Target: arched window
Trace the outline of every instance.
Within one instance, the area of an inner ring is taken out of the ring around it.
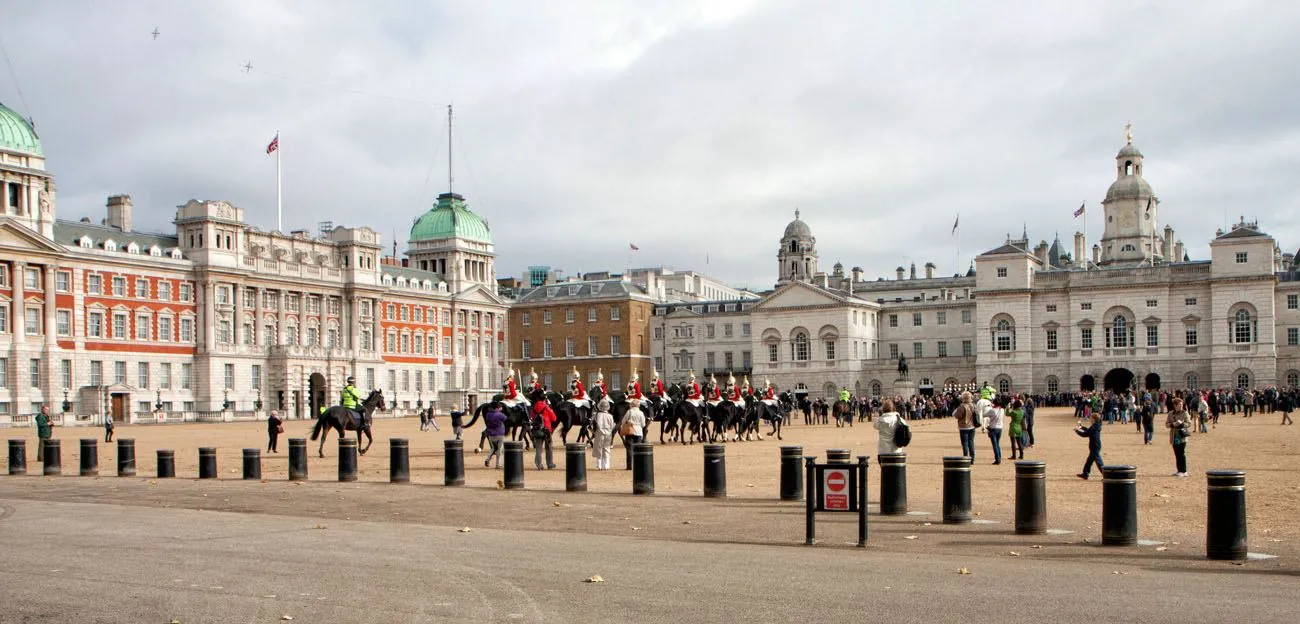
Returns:
[[[1291,371],[1287,373],[1286,382],[1288,386],[1293,387],[1300,386],[1300,372],[1295,371]]]
[[[1059,379],[1054,376],[1049,376],[1046,381],[1046,387],[1048,393],[1059,393]]]
[[[1011,379],[1003,374],[996,379],[996,383],[999,394],[1009,394],[1011,391]]]
[[[1237,374],[1237,388],[1249,388],[1251,384],[1250,381],[1250,374],[1244,372]]]
[[[1233,315],[1232,328],[1232,342],[1240,344],[1244,344],[1253,342],[1254,334],[1254,327],[1250,311],[1246,309],[1240,309]]]
[[[877,381],[873,381],[870,386],[871,392],[872,397],[881,397],[881,383]]]
[[[1187,389],[1198,389],[1198,378],[1197,374],[1193,373],[1188,373],[1186,376],[1186,383]]]
[[[1000,352],[1007,352],[1015,350],[1015,336],[1014,327],[1009,319],[1003,318],[996,322],[993,332],[993,350]]]
[[[795,337],[792,343],[793,357],[794,361],[809,361],[809,339],[807,334],[803,332],[799,332]]]

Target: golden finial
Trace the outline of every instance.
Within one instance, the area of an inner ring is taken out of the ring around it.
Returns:
[[[1126,143],[1132,144],[1133,140],[1132,127],[1132,122],[1130,121],[1125,123],[1125,137]]]

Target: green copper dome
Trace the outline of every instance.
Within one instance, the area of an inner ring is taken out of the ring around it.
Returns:
[[[409,241],[423,241],[456,237],[491,244],[492,240],[489,226],[484,220],[469,210],[462,196],[452,193],[445,193],[440,195],[434,207],[417,219],[410,230]]]
[[[36,133],[29,123],[16,112],[0,104],[0,149],[15,151],[39,156],[43,156],[40,141]]]

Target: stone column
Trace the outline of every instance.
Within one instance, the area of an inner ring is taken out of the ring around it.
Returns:
[[[27,267],[27,262],[19,260],[12,263],[11,279],[12,283],[13,301],[11,308],[13,345],[25,343],[25,271]],[[15,388],[21,388],[23,383],[15,384]],[[24,369],[18,368],[20,372]]]
[[[216,320],[214,283],[205,279],[196,289],[198,295],[201,299],[199,303],[200,313],[199,317],[200,327],[198,328],[202,338],[199,350],[200,353],[211,353],[215,342],[215,324]]]
[[[264,306],[265,288],[259,286],[255,292],[255,316],[253,324],[253,341],[255,346],[259,346],[263,344],[265,340],[262,318],[264,311]]]
[[[289,292],[281,288],[278,292],[278,298],[277,331],[272,343],[276,345],[284,344],[284,339],[286,328],[286,315],[287,303]],[[286,387],[286,392],[289,392],[288,387]]]
[[[232,299],[234,311],[232,329],[232,342],[237,347],[242,344],[242,337],[244,330],[243,326],[246,315],[244,307],[244,300],[245,290],[242,283],[236,283],[232,285]]]
[[[57,308],[56,295],[56,264],[46,264],[44,272],[44,282],[45,304],[44,308],[45,324],[45,341],[47,348],[52,349],[57,346],[57,335],[56,312]]]

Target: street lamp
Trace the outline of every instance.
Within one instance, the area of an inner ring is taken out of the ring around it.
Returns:
[[[69,398],[70,388],[63,388],[63,393],[64,397],[62,405],[63,412],[66,413],[70,411],[71,405]]]
[[[255,401],[255,410],[260,411],[262,408],[261,387],[256,388],[257,397]]]
[[[225,388],[223,391],[223,398],[224,396],[223,405],[223,410],[230,410],[230,402],[228,396],[230,392],[230,388]]]
[[[161,399],[161,389],[156,390],[156,398],[155,409],[161,412],[163,407]]]
[[[422,391],[421,389],[418,393],[417,398],[417,409],[422,409],[423,404],[422,397]]]

